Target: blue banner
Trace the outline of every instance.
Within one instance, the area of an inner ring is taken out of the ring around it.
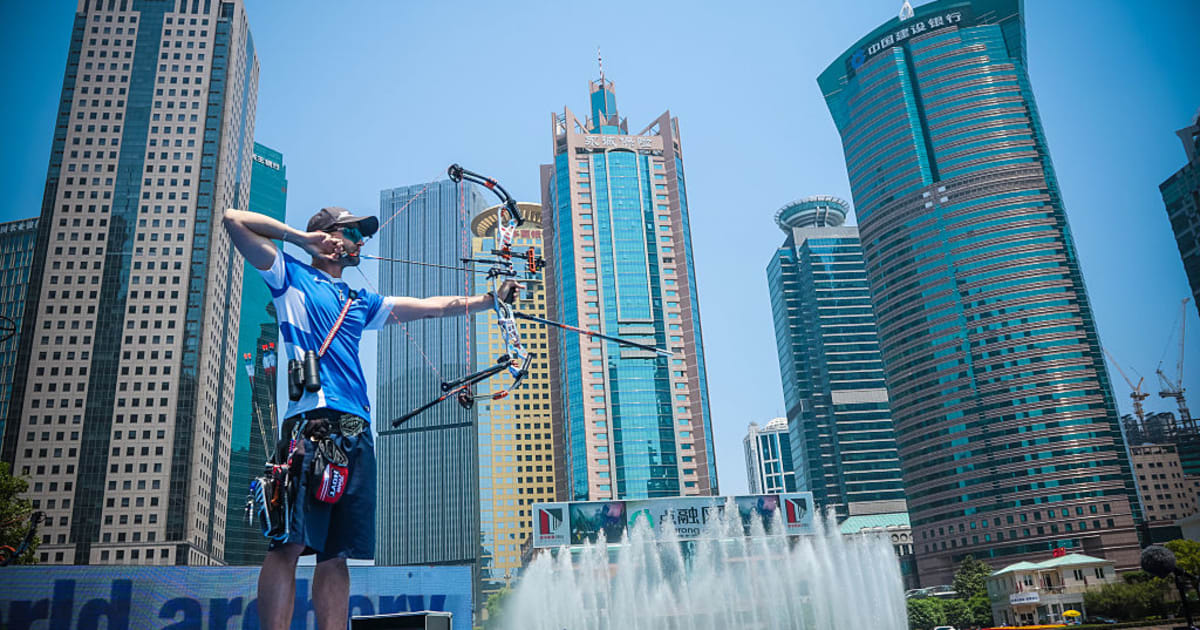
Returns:
[[[9,630],[98,630],[156,629],[161,630],[257,630],[259,626],[256,595],[258,572],[257,567],[38,566],[0,568],[0,627]],[[470,567],[449,566],[378,567],[351,566],[350,609],[352,615],[368,615],[427,610],[452,612],[454,630],[471,630],[472,590]],[[300,567],[297,572],[297,588],[292,630],[316,629],[316,624],[310,594],[312,567]]]

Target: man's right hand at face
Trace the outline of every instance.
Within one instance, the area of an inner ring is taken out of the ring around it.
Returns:
[[[329,233],[317,231],[304,233],[299,237],[297,244],[312,256],[336,261],[340,256],[342,251],[342,244],[338,239]]]

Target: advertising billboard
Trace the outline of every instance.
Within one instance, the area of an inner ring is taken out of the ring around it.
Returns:
[[[712,521],[724,515],[730,504],[737,508],[744,535],[751,535],[754,519],[759,519],[767,535],[798,535],[812,533],[814,513],[811,492],[721,497],[675,497],[618,501],[604,501],[545,503],[535,505],[533,511],[534,547],[544,548],[595,542],[602,532],[608,542],[618,542],[633,523],[643,519],[652,529],[672,528],[677,539],[686,540],[699,538]],[[773,524],[777,518],[783,525],[782,531],[777,531]]]
[[[105,566],[16,566],[0,568],[0,629],[21,630],[48,628],[59,630],[79,630],[103,628],[110,630],[150,629],[161,630],[205,629],[252,630],[260,628],[256,598],[258,567]],[[350,566],[350,609],[352,616],[427,610],[451,612],[454,630],[472,629],[472,588],[470,567],[461,566]],[[300,567],[297,572],[297,587],[292,630],[316,629],[316,620],[309,594],[313,567]]]

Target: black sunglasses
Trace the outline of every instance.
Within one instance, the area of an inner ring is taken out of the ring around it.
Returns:
[[[365,241],[367,237],[362,232],[357,226],[341,226],[332,228],[326,231],[331,233],[340,230],[344,236],[352,242],[356,242]]]

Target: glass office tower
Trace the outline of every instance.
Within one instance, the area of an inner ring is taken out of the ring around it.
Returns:
[[[1024,27],[1019,0],[941,0],[918,7],[914,15],[888,21],[848,48],[819,76],[819,84],[842,138],[884,360],[921,578],[928,584],[948,583],[958,562],[968,553],[998,566],[1067,548],[1114,561],[1118,570],[1136,569],[1140,561],[1136,526],[1142,518],[1095,325],[1027,73]]]
[[[28,495],[47,515],[38,552],[41,563],[203,565],[223,563],[234,392],[239,369],[237,351],[243,264],[220,223],[224,209],[248,207],[259,62],[242,1],[79,0],[71,34],[26,302],[24,321],[1,457],[32,482]]]
[[[1189,283],[1191,287],[1193,307],[1200,311],[1200,111],[1190,125],[1176,132],[1182,143],[1188,160],[1187,164],[1160,185],[1160,189]]]
[[[391,426],[392,420],[441,395],[440,383],[468,374],[474,369],[472,332],[476,321],[461,315],[385,326],[379,333],[376,409],[371,414],[377,430],[378,482],[376,526],[376,563],[382,565],[429,564],[469,564],[478,585],[478,560],[480,553],[478,443],[477,420],[480,406],[465,410],[452,398],[410,419],[398,429]],[[384,190],[380,194],[379,255],[456,267],[462,266],[460,258],[471,256],[470,220],[486,207],[481,191],[474,184],[444,180]],[[480,292],[472,275],[427,266],[365,261],[379,266],[380,294],[421,297],[444,295],[473,295]],[[473,316],[480,321],[491,315]]]
[[[38,218],[0,223],[0,317],[0,322],[7,330],[0,330],[0,364],[0,442],[3,442],[3,429],[11,391],[12,377],[17,361],[18,338],[25,307],[25,294],[37,236]]]
[[[792,452],[798,488],[812,491],[819,507],[833,507],[840,516],[906,512],[903,484],[876,327],[857,228],[842,225],[850,209],[842,200],[828,196],[816,196],[787,204],[776,213],[776,223],[788,236],[768,265],[768,278]]]
[[[556,451],[557,495],[562,501],[714,494],[718,492],[696,281],[693,263],[683,159],[678,120],[666,112],[640,132],[631,134],[617,112],[612,81],[590,81],[591,116],[580,122],[569,109],[552,117],[554,163],[542,166],[541,178],[547,255],[547,303],[553,319],[672,350],[672,357],[550,329],[550,366]]]
[[[277,397],[277,359],[278,325],[273,298],[267,285],[248,262],[243,262],[245,281],[242,286],[241,309],[237,354],[242,369],[237,375],[234,403],[229,495],[226,524],[226,565],[258,565],[265,557],[267,542],[257,525],[249,523],[244,513],[244,501],[250,480],[262,474],[263,464],[273,450],[279,429]],[[248,209],[286,222],[287,171],[281,153],[256,142],[254,148]]]

